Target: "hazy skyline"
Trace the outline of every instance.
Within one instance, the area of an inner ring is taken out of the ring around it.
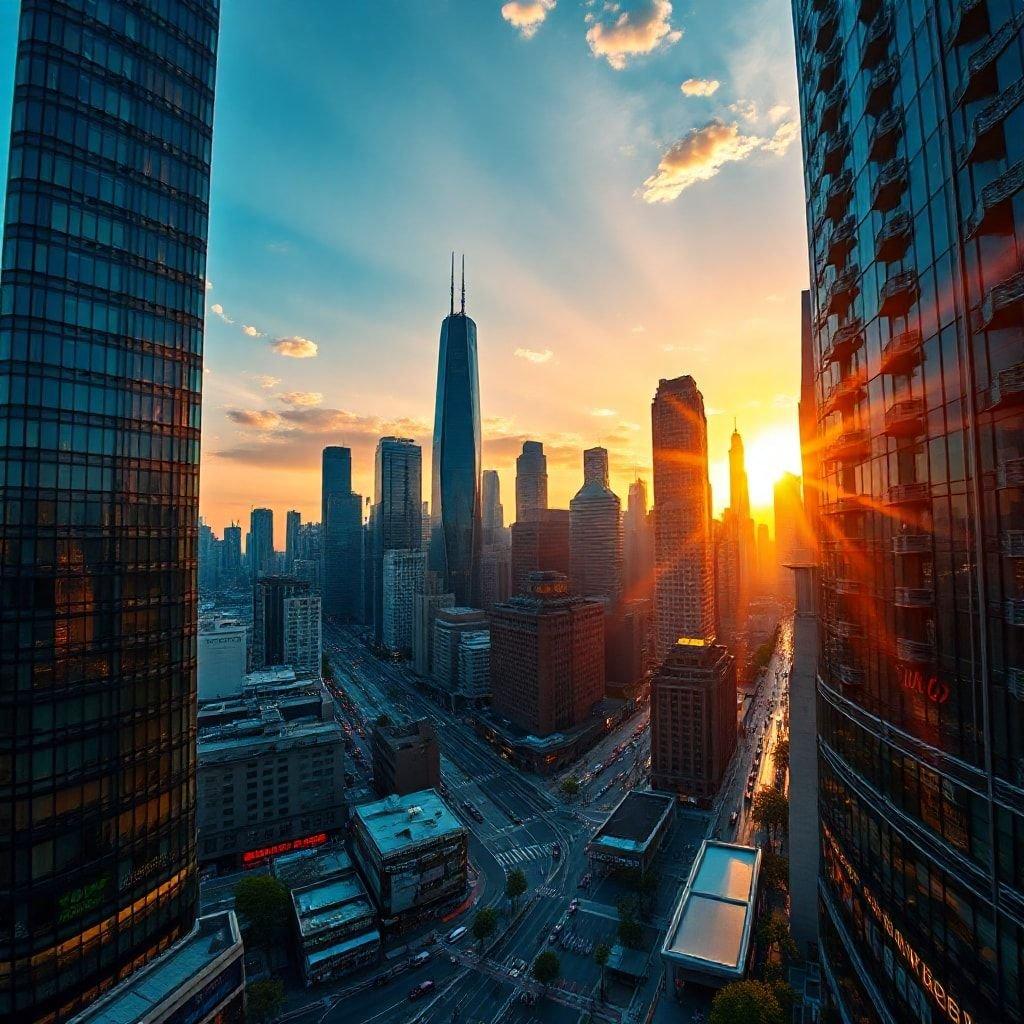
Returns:
[[[692,373],[706,397],[715,510],[728,502],[727,449],[735,415],[746,443],[755,516],[771,501],[771,474],[799,467],[796,420],[800,291],[807,277],[790,9],[786,0],[698,6],[660,0],[632,0],[620,26],[599,3],[460,0],[352,5],[341,13],[332,4],[267,2],[254,9],[230,0],[223,4],[213,165],[204,401],[201,512],[218,532],[232,519],[246,523],[252,505],[272,506],[282,542],[285,507],[319,519],[320,452],[327,443],[352,447],[354,487],[370,494],[375,441],[385,433],[413,437],[429,451],[440,317],[447,311],[449,250],[467,251],[468,311],[478,323],[485,467],[498,469],[506,493],[513,493],[514,460],[524,438],[543,440],[549,463],[551,505],[565,508],[582,481],[581,449],[602,444],[610,453],[612,487],[624,498],[635,467],[650,482],[650,403],[660,378]],[[16,21],[3,20],[4,103],[10,105]]]

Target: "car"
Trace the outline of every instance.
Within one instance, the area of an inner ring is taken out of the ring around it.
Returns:
[[[455,943],[467,934],[467,928],[464,926],[460,926],[453,929],[448,935],[446,940],[450,943]]]
[[[416,1001],[434,990],[435,986],[435,982],[431,979],[427,979],[416,986],[408,992],[408,1001]]]
[[[553,845],[551,853],[553,859],[559,859],[561,855],[561,849],[560,844],[557,843]]]
[[[730,826],[735,826],[738,820],[738,811],[733,811],[730,816],[729,822]]]
[[[429,962],[431,956],[429,950],[423,950],[411,957],[408,962],[410,968],[417,968]]]
[[[570,902],[568,909],[568,914],[574,914],[578,911],[579,905],[579,899],[573,898]]]
[[[374,987],[383,987],[387,985],[391,979],[390,974],[386,974],[388,973],[375,976],[372,983]]]
[[[556,934],[560,933],[563,928],[563,924],[560,922],[555,924],[553,931]]]

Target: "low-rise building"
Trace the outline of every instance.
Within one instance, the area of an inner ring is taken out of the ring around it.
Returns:
[[[676,801],[671,795],[632,790],[626,793],[588,844],[586,850],[588,861],[593,867],[634,870],[644,873],[648,871],[670,827]]]
[[[434,789],[440,786],[440,755],[435,728],[426,718],[415,722],[376,724],[371,737],[374,787],[380,795],[396,794],[401,796],[427,789]]]
[[[197,644],[197,688],[199,701],[218,700],[235,696],[241,692],[247,663],[247,629],[243,623],[232,617],[212,617],[200,620]]]
[[[428,913],[436,915],[447,905],[465,897],[468,878],[468,832],[435,790],[425,790],[402,797],[394,796],[356,808],[354,812],[354,854],[381,915],[383,927],[389,928],[408,923]]]

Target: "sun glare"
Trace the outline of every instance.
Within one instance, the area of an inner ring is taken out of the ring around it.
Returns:
[[[785,472],[801,473],[799,437],[796,429],[779,426],[764,430],[745,441],[745,452],[751,508],[770,508],[773,504],[773,491],[775,483]]]

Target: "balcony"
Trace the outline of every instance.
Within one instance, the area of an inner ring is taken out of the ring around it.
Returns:
[[[850,150],[850,136],[848,128],[844,126],[826,138],[821,169],[822,174],[836,175],[841,170]]]
[[[823,352],[823,364],[827,365],[833,362],[843,363],[851,357],[863,344],[864,339],[861,321],[857,318],[837,329],[830,344]]]
[[[856,243],[856,226],[853,217],[847,217],[838,223],[833,230],[828,241],[825,263],[835,265],[839,270],[844,266],[849,255]]]
[[[1006,686],[1009,694],[1019,701],[1024,701],[1024,668],[1014,667],[1009,667],[1006,672]]]
[[[910,398],[895,401],[886,409],[884,419],[885,433],[893,437],[906,437],[920,435],[924,430],[925,408],[923,398]]]
[[[899,78],[899,64],[893,59],[888,59],[875,68],[870,77],[866,102],[867,112],[873,116],[878,117],[888,109],[892,101],[894,91]]]
[[[855,263],[841,272],[828,290],[827,309],[828,314],[836,314],[842,317],[845,316],[853,300],[859,293],[859,269]]]
[[[820,53],[825,53],[836,39],[839,25],[839,12],[837,4],[831,3],[824,9],[819,18],[816,31],[814,35],[814,49]]]
[[[892,537],[892,551],[895,556],[905,556],[928,555],[932,554],[932,538],[931,534],[915,533],[902,533]]]
[[[846,495],[829,502],[824,503],[819,507],[823,515],[842,515],[864,511],[865,507],[862,496],[858,495]]]
[[[886,57],[892,34],[892,21],[887,12],[883,10],[876,16],[867,29],[861,63],[862,68],[873,69]]]
[[[840,681],[844,685],[851,686],[862,685],[864,678],[864,674],[863,670],[854,666],[840,663],[837,666],[836,674]]]
[[[966,143],[960,153],[960,163],[981,162],[1000,159],[1006,156],[1006,147],[1003,126],[1008,116],[1024,99],[1024,76],[1008,87],[981,112],[975,119]]]
[[[976,326],[977,330],[992,330],[1021,323],[1021,312],[1024,305],[1024,271],[1018,271],[1015,275],[987,292],[977,313]]]
[[[829,92],[836,85],[841,67],[842,49],[842,40],[837,37],[827,51],[821,55],[818,68],[817,88],[819,92]]]
[[[1000,460],[997,467],[997,482],[1000,489],[1018,488],[1024,486],[1024,458],[1017,457],[1015,458],[1005,458]]]
[[[896,656],[899,661],[909,664],[927,664],[933,661],[934,654],[933,644],[926,641],[920,641],[907,638],[896,638]]]
[[[920,362],[922,355],[922,340],[920,331],[916,329],[910,329],[893,336],[881,351],[880,370],[883,374],[907,374]]]
[[[1024,186],[1024,161],[1020,161],[984,187],[973,212],[968,220],[967,229],[969,237],[991,234],[1010,235],[1013,231],[1013,199]]]
[[[866,430],[862,428],[856,428],[842,432],[827,446],[827,458],[832,461],[847,464],[863,462],[870,455],[870,438]]]
[[[894,587],[893,603],[896,607],[916,609],[930,607],[934,602],[934,595],[931,588],[913,587]]]
[[[854,180],[850,171],[846,170],[835,179],[829,187],[827,194],[824,213],[826,217],[836,223],[846,213],[853,197],[854,185]]]
[[[872,209],[885,213],[895,208],[899,202],[907,186],[907,170],[905,162],[899,159],[890,161],[881,168],[872,190]]]
[[[990,409],[1000,409],[1024,404],[1024,362],[1020,362],[998,372],[990,390]]]
[[[858,18],[862,23],[869,24],[877,15],[882,7],[882,0],[860,0],[857,14]]]
[[[828,415],[835,412],[847,410],[861,400],[865,393],[864,386],[866,382],[866,376],[863,368],[853,372],[846,378],[836,383],[828,390],[822,405],[822,415]]]
[[[837,127],[847,92],[841,83],[824,95],[821,105],[821,111],[818,119],[819,131],[824,132],[831,132]]]
[[[897,109],[890,109],[879,118],[869,138],[869,157],[872,161],[881,162],[889,160],[895,155],[897,142],[903,131],[902,113]]]
[[[862,585],[860,580],[847,577],[840,577],[833,580],[833,589],[838,595],[851,596],[856,596],[861,593]]]
[[[997,62],[1024,23],[1024,15],[1018,14],[1009,19],[980,47],[970,55],[960,85],[953,98],[955,104],[960,105],[994,95],[998,90]]]
[[[959,0],[955,5],[954,23],[947,36],[946,42],[948,46],[958,46],[973,42],[983,37],[989,30],[989,21],[987,4],[986,0]]]
[[[901,260],[909,247],[912,234],[912,221],[910,215],[905,212],[901,212],[893,215],[885,221],[876,239],[875,253],[876,259],[882,262],[889,263]]]
[[[1024,597],[1007,598],[1004,603],[1004,619],[1007,624],[1016,627],[1020,627],[1024,626]]]
[[[895,275],[885,282],[880,292],[880,303],[879,314],[891,318],[905,316],[918,297],[918,288],[916,272],[904,271]]]
[[[1008,529],[1003,531],[1001,541],[1002,552],[1005,557],[1012,558],[1024,558],[1024,530],[1018,529]]]
[[[829,625],[834,635],[846,639],[860,639],[863,635],[863,626],[857,622],[838,618],[830,620]]]
[[[926,504],[930,502],[930,485],[926,482],[916,482],[911,482],[894,484],[889,487],[887,494],[887,504],[891,506],[904,506]]]

